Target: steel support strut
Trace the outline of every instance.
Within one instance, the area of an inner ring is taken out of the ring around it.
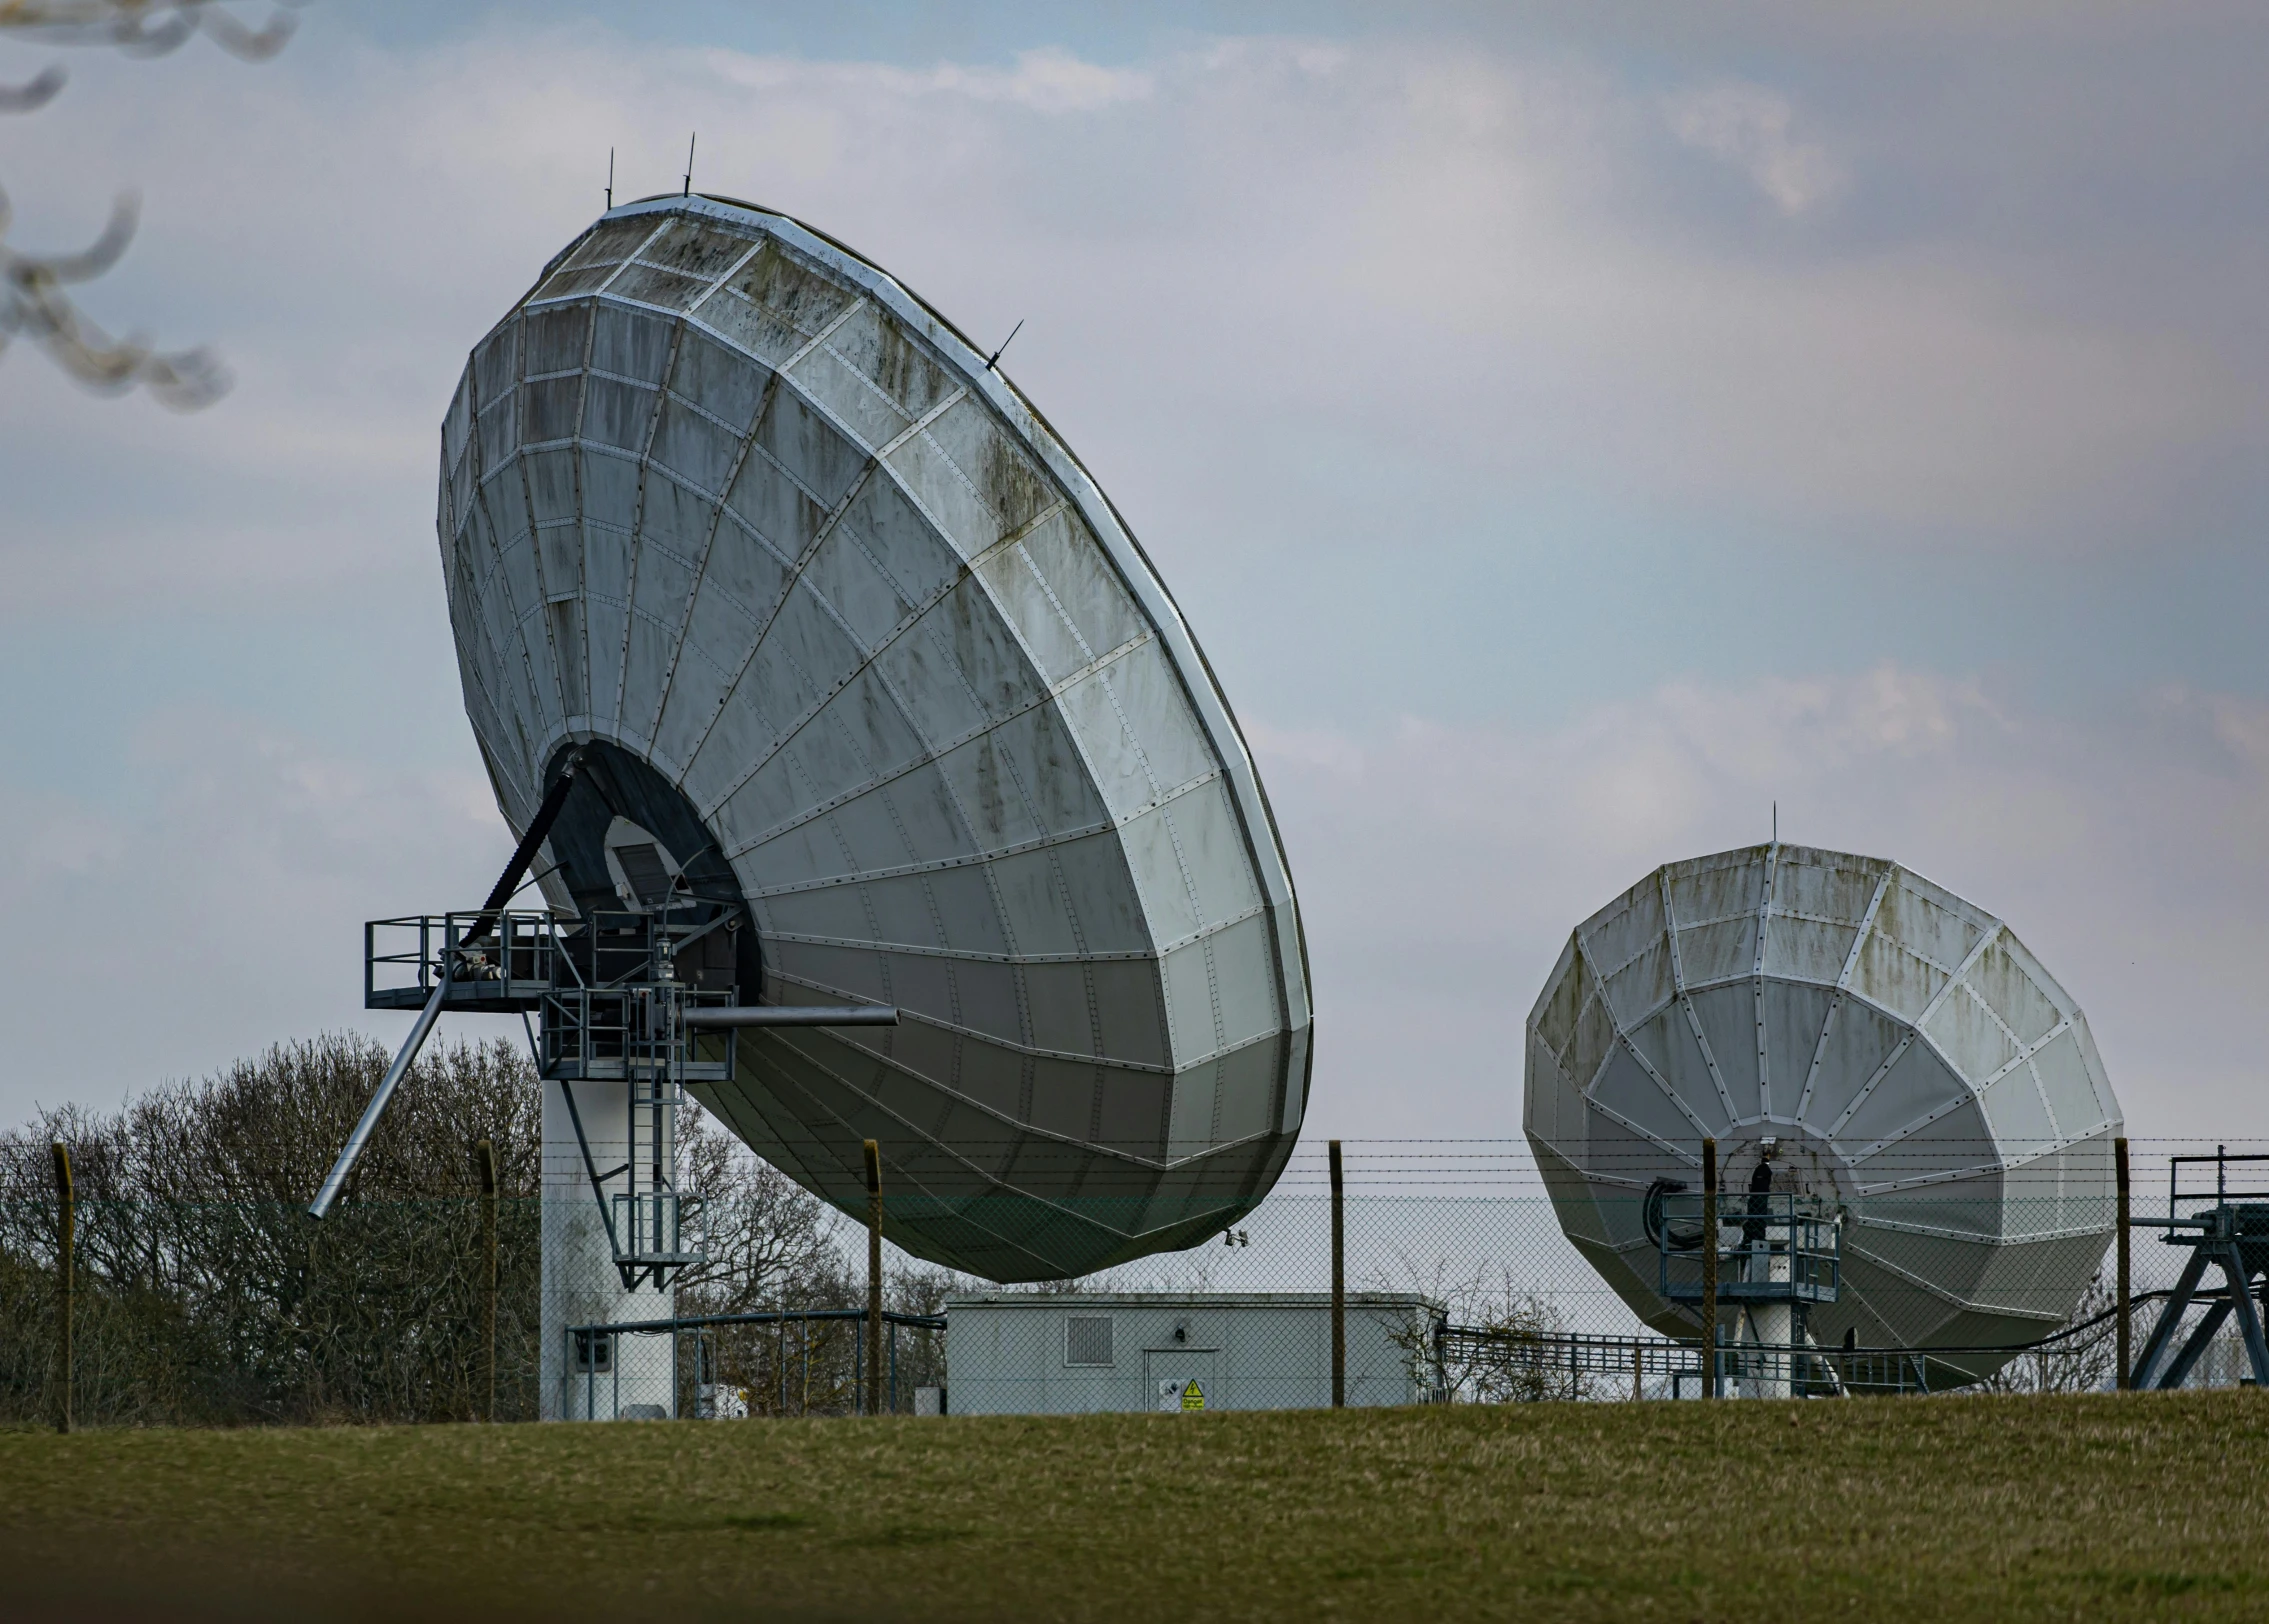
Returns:
[[[2265,1339],[2262,1316],[2252,1294],[2253,1284],[2243,1254],[2243,1242],[2233,1239],[2227,1244],[2228,1261],[2223,1265],[2231,1283],[2231,1304],[2239,1323],[2257,1387],[2269,1390],[2269,1339]]]
[[[2137,1360],[2132,1378],[2133,1388],[2147,1391],[2156,1385],[2157,1366],[2171,1343],[2182,1318],[2195,1294],[2209,1259],[2202,1245],[2192,1252],[2158,1321]]]
[[[2255,1384],[2269,1388],[2269,1341],[2265,1341],[2261,1309],[2256,1302],[2254,1276],[2261,1271],[2263,1244],[2257,1226],[2262,1208],[2235,1205],[2225,1199],[2201,1219],[2176,1219],[2168,1224],[2171,1243],[2191,1246],[2192,1252],[2143,1351],[2131,1381],[2137,1389],[2171,1390],[2181,1387],[2223,1326],[2234,1316]],[[2205,1312],[2169,1360],[2185,1312],[2195,1301],[2208,1304]],[[2201,1293],[2199,1289],[2208,1265],[2220,1270],[2224,1280],[2219,1293]],[[2176,1225],[2198,1225],[2197,1238],[2171,1239]]]
[[[311,1219],[323,1220],[335,1202],[398,1085],[417,1056],[434,1025],[451,986],[450,971],[445,960],[443,972],[402,1047],[377,1086],[341,1152],[307,1211]]]
[[[453,981],[452,951],[445,939],[439,979],[409,1035],[368,1102],[356,1126],[307,1211],[310,1218],[321,1221],[330,1212],[399,1083],[411,1067],[438,1018]],[[581,759],[580,749],[571,754],[521,837],[512,856],[459,947],[465,947],[487,933],[518,888],[532,860],[563,809]]]

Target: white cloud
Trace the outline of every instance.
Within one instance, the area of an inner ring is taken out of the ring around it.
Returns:
[[[1739,168],[1785,215],[1798,215],[1832,197],[1844,185],[1844,174],[1823,146],[1791,137],[1794,112],[1786,97],[1764,87],[1744,84],[1722,84],[1675,95],[1664,102],[1664,116],[1671,130],[1683,142]]]
[[[1048,47],[1019,52],[1009,72],[943,64],[927,76],[931,85],[981,101],[1005,101],[1045,114],[1088,113],[1150,98],[1156,86],[1152,73],[1136,69],[1114,68],[1088,62],[1061,48]]]
[[[2244,310],[2132,295],[2044,300],[2036,272],[1984,240],[1886,225],[1790,256],[1750,222],[1682,216],[1658,148],[1663,104],[1612,61],[1419,41],[1223,40],[1127,66],[1037,47],[1000,66],[821,62],[630,43],[584,25],[485,33],[425,51],[387,51],[308,27],[283,58],[257,69],[208,53],[152,63],[89,58],[63,101],[2,131],[37,141],[38,163],[10,165],[21,237],[71,239],[115,185],[139,181],[149,199],[145,235],[124,268],[86,291],[94,315],[175,341],[216,340],[242,379],[232,400],[186,424],[130,403],[84,401],[20,346],[0,362],[0,475],[24,519],[0,539],[0,559],[58,549],[110,572],[98,589],[35,557],[19,578],[39,602],[200,578],[224,596],[249,580],[363,576],[429,523],[435,423],[466,348],[598,207],[608,148],[620,149],[620,196],[676,186],[689,128],[702,131],[697,183],[797,211],[887,263],[972,330],[1000,334],[1025,316],[1017,369],[1098,461],[1139,471],[1164,502],[1246,502],[1283,447],[1322,436],[1369,452],[1299,469],[1298,489],[1251,504],[1278,524],[1254,544],[1292,545],[1314,512],[1363,531],[1395,522],[1383,467],[1487,511],[1548,491],[1678,513],[1698,527],[1810,533],[1830,551],[1952,541],[2062,552],[2156,545],[2190,513],[2225,513],[2268,423]],[[1671,99],[1671,125],[1810,223],[1838,172],[1779,91],[1725,82]],[[169,493],[162,527],[120,494]]]
[[[1319,1036],[1313,1128],[1350,1137],[1517,1134],[1521,1024],[1570,927],[1661,862],[1765,839],[1776,799],[1784,838],[1896,858],[2002,915],[2088,1009],[2136,1135],[2265,1135],[2251,1012],[2269,960],[2256,915],[2269,885],[2269,703],[2176,690],[2078,721],[2048,715],[1983,684],[1887,666],[1849,678],[1675,684],[1544,727],[1459,724],[1413,717],[1373,730],[1248,727],[1294,865],[1318,990]],[[0,915],[26,924],[0,952],[0,1017],[14,1035],[0,1075],[0,1116],[65,1095],[98,1101],[326,1026],[394,1027],[360,1011],[356,964],[362,919],[462,904],[484,891],[510,844],[477,771],[381,771],[237,714],[174,711],[145,727],[133,750],[145,804],[124,812],[0,785]]]
[[[1600,706],[1556,728],[1454,726],[1412,718],[1373,733],[1251,730],[1300,884],[1321,1010],[1315,1109],[1320,1132],[1514,1134],[1522,1063],[1517,1031],[1574,924],[1664,861],[1766,840],[1776,799],[1784,839],[1897,859],[2003,916],[2087,1008],[2137,1136],[2268,1133],[2247,1009],[2269,968],[2269,945],[2255,923],[2269,870],[2257,831],[2269,823],[2269,704],[2175,691],[2080,722],[2051,716],[1973,683],[1886,666],[1851,678],[1670,685],[1642,698]]]
[[[720,48],[700,53],[705,67],[721,81],[803,101],[825,86],[850,102],[913,101],[933,96],[970,102],[1007,104],[1048,115],[1091,113],[1151,97],[1157,80],[1149,70],[1095,64],[1057,46],[1019,51],[1009,69],[944,62],[923,70],[878,63],[812,63],[794,59],[758,57]]]

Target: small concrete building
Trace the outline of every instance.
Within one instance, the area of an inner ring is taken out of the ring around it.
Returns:
[[[1331,1299],[1327,1293],[1079,1294],[1006,1293],[950,1299],[946,1305],[948,1385],[944,1408],[951,1414],[1054,1414],[1117,1411],[1321,1408],[1331,1403]],[[1411,1294],[1349,1293],[1346,1299],[1346,1400],[1349,1405],[1407,1405],[1430,1397],[1435,1332],[1445,1319],[1442,1305]]]

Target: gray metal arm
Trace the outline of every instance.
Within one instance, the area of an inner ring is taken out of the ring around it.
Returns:
[[[774,1005],[768,1006],[693,1007],[685,1010],[683,1019],[688,1027],[703,1028],[899,1025],[899,1010],[893,1006],[852,1006],[842,1007]]]
[[[310,1217],[319,1221],[327,1216],[389,1101],[391,1095],[416,1058],[436,1022],[451,984],[446,967],[406,1040],[368,1102],[356,1126],[308,1210]]]

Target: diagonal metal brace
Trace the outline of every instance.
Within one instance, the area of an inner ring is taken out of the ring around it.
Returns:
[[[407,1038],[367,1104],[357,1124],[307,1210],[310,1218],[320,1221],[327,1216],[395,1091],[427,1040],[449,993],[456,957],[445,949],[438,982]],[[492,928],[564,807],[582,756],[580,748],[569,756],[558,779],[551,785],[482,910],[458,946],[465,947]]]

